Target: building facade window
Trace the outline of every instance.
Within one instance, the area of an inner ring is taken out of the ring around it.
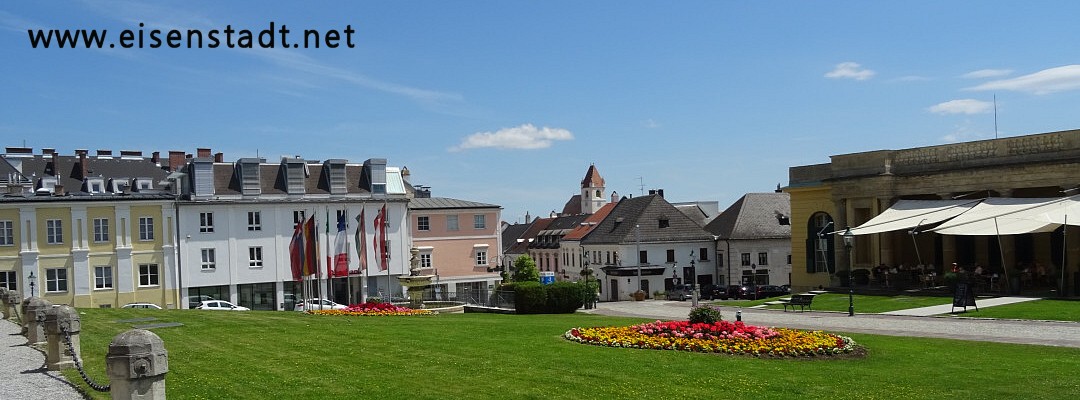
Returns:
[[[676,261],[675,254],[675,250],[673,249],[669,249],[667,250],[666,251],[666,262],[671,263],[677,262]]]
[[[215,249],[211,248],[205,248],[201,250],[201,266],[202,270],[212,270],[216,268],[215,253]]]
[[[432,254],[429,252],[421,252],[419,256],[420,256],[420,268],[432,268]]]
[[[139,241],[150,241],[154,240],[154,223],[152,217],[139,217]]]
[[[139,286],[159,286],[159,273],[157,264],[139,264]]]
[[[807,226],[807,240],[806,238],[807,262],[806,269],[808,273],[827,272],[834,269],[835,263],[835,246],[834,235],[825,232],[832,224],[833,220],[829,214],[822,212],[818,212],[812,215]]]
[[[643,250],[639,251],[639,264],[648,264],[648,255],[647,250]]]
[[[113,289],[113,281],[112,266],[95,266],[95,270],[94,274],[95,280],[95,289]]]
[[[474,215],[474,229],[485,229],[486,227],[486,216],[481,214],[476,214],[478,215]]]
[[[759,252],[758,255],[758,263],[756,263],[760,266],[768,265],[768,253],[766,252]]]
[[[749,253],[741,253],[741,265],[744,266],[750,266],[751,264],[751,254]]]
[[[298,225],[304,222],[305,218],[305,211],[303,210],[296,210],[294,211],[293,212],[293,216],[294,230],[297,225]]]
[[[63,244],[63,232],[62,221],[57,219],[46,220],[46,240],[48,244]]]
[[[12,291],[18,290],[18,279],[16,271],[0,271],[0,287],[2,287]]]
[[[214,232],[213,212],[203,212],[199,214],[200,218],[199,225],[199,233],[210,233]]]
[[[725,259],[724,254],[723,252],[717,254],[717,266],[720,267],[724,267],[725,263]]]
[[[46,269],[46,292],[67,292],[67,272],[66,268]]]
[[[426,216],[417,216],[417,231],[430,231],[430,217]]]
[[[709,253],[708,248],[699,248],[699,261],[708,261],[708,255]]]
[[[458,216],[456,215],[447,215],[446,218],[447,231],[458,231],[459,227]]]
[[[262,247],[249,247],[249,267],[263,267],[263,251]]]
[[[247,214],[248,224],[247,231],[261,231],[261,213],[258,211],[250,211]]]
[[[2,220],[0,223],[0,246],[12,246],[14,242],[13,237],[13,221],[9,220]]]
[[[475,251],[476,266],[488,266],[487,255],[487,251],[483,249],[479,249]]]
[[[106,218],[95,218],[93,221],[94,243],[104,243],[109,241],[109,220]]]

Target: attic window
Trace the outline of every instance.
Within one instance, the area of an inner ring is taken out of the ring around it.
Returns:
[[[152,189],[152,180],[147,178],[136,178],[135,181],[136,188],[139,190],[147,190]]]
[[[790,225],[790,221],[789,217],[782,215],[777,215],[778,223],[780,225]]]
[[[661,228],[666,228],[670,226],[669,221],[667,218],[660,218],[658,221],[658,227]]]

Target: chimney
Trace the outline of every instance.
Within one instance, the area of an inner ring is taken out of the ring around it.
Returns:
[[[611,195],[610,202],[613,203],[617,203],[619,198],[617,192],[615,191],[613,191]]]
[[[221,152],[219,152],[214,154],[214,161],[217,163],[222,163],[224,162],[223,153]]]
[[[185,152],[181,151],[169,151],[168,162],[168,171],[174,172],[181,168],[186,162]]]
[[[160,165],[160,152],[155,150],[152,154],[151,161],[152,162],[156,164]]]
[[[55,153],[56,152],[54,148],[42,148],[42,154],[43,156],[47,156]]]
[[[209,148],[197,148],[197,150],[196,157],[201,158],[208,158],[212,156],[212,150]]]
[[[656,194],[656,190],[654,189],[650,189],[648,193],[650,194],[648,195],[654,195]]]
[[[98,149],[96,153],[97,158],[111,158],[112,156],[112,150]]]
[[[87,158],[88,150],[84,149],[78,149],[74,151],[79,158],[79,179],[84,179],[87,177],[88,173]]]
[[[142,159],[142,151],[126,150],[121,150],[120,153],[121,159],[127,160]]]
[[[12,156],[16,155],[21,156],[28,156],[26,157],[32,156],[33,149],[26,147],[6,147],[5,151],[7,156]]]
[[[52,175],[56,177],[59,177],[60,172],[58,163],[59,159],[59,154],[55,152],[51,152],[52,170]]]
[[[53,194],[55,196],[62,196],[65,194],[64,187],[62,184],[58,183],[54,185],[54,189]]]
[[[657,189],[657,195],[662,198],[664,198],[664,190],[662,189]]]

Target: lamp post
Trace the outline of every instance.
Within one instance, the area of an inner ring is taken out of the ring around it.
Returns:
[[[637,289],[635,293],[642,290],[641,265],[640,237],[640,226],[635,224],[635,240],[638,260],[637,265],[637,275],[638,285]]]
[[[852,250],[854,242],[854,236],[849,226],[846,229],[843,235],[844,246],[847,251],[849,268],[849,306],[848,310],[849,316],[854,316],[853,295],[853,289],[854,285],[853,278],[853,265]]]
[[[587,252],[583,246],[581,255],[582,261],[582,267],[581,275],[583,275],[585,282],[584,293],[585,291],[584,302],[584,308],[589,309],[593,308],[592,303],[592,292],[589,283],[589,278],[592,273],[588,259]]]
[[[31,271],[28,277],[29,285],[31,292],[31,297],[34,297],[36,295],[35,290],[36,283],[37,279],[37,277],[35,276],[33,271]]]
[[[692,306],[696,308],[699,304],[699,292],[700,290],[696,270],[696,264],[694,258],[694,251],[692,250],[690,254],[691,256],[690,264],[690,268],[693,278],[692,301]]]
[[[752,272],[750,279],[751,283],[750,285],[751,287],[751,291],[753,294],[753,299],[756,300],[758,299],[758,296],[756,288],[756,264],[751,264],[751,268]]]

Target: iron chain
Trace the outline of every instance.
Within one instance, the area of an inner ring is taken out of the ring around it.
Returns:
[[[100,392],[109,392],[111,388],[111,385],[101,385],[93,381],[86,373],[83,368],[78,355],[75,351],[71,342],[70,335],[67,329],[66,325],[65,327],[61,327],[65,344],[72,357],[75,367],[84,381],[94,390]]]

